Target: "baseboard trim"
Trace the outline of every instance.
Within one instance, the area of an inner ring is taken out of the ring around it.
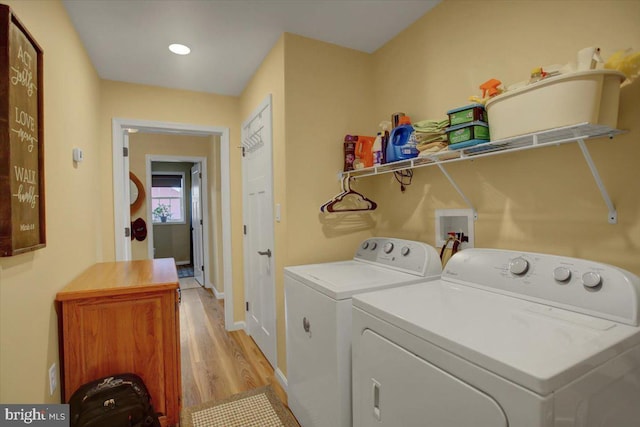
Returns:
[[[213,284],[209,283],[208,286],[213,292],[216,299],[220,300],[225,298],[224,293],[225,292],[219,292]]]
[[[274,372],[276,378],[280,384],[283,388],[285,392],[288,392],[288,382],[285,376],[282,371],[278,368],[277,367],[275,371]]]
[[[245,322],[246,321],[238,321],[240,322],[235,322],[231,325],[226,325],[226,329],[227,331],[244,330],[246,325]]]

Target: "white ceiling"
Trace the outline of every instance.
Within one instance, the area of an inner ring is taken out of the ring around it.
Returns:
[[[270,50],[283,32],[289,32],[370,53],[379,48],[437,4],[441,0],[128,0],[62,0],[100,77],[105,79],[227,95],[239,95]],[[167,46],[172,43],[187,44],[192,50],[191,55],[181,56],[170,53]]]

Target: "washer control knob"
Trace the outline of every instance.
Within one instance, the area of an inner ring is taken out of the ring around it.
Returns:
[[[584,274],[583,273],[582,279],[583,285],[590,288],[594,288],[600,285],[602,282],[601,276],[597,273],[593,272],[588,272]]]
[[[571,277],[571,270],[566,267],[558,267],[556,268],[555,268],[553,273],[555,281],[564,282],[568,281]]]
[[[394,247],[393,243],[389,242],[387,242],[384,246],[384,251],[387,255],[388,254],[392,252]]]
[[[406,246],[401,249],[401,255],[404,256],[408,256],[410,252],[410,248],[407,246]]]
[[[361,249],[367,249],[369,247],[369,243],[370,242],[366,241],[364,242],[363,242],[361,247],[363,248]]]
[[[510,261],[509,268],[510,272],[516,275],[523,275],[527,272],[529,268],[529,264],[527,260],[521,257],[519,257],[514,259]]]
[[[370,246],[370,250],[372,250],[372,251],[376,249],[377,248],[377,244],[376,242],[372,242]]]

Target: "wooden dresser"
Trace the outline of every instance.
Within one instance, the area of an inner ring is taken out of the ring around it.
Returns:
[[[174,259],[169,258],[151,260],[99,263],[90,267],[58,293],[56,298],[60,323],[59,327],[61,351],[63,401],[67,402],[75,390],[84,383],[109,375],[130,372],[140,375],[149,389],[155,410],[166,415],[163,425],[176,425],[179,420],[181,400],[180,343],[179,331],[178,280]]]

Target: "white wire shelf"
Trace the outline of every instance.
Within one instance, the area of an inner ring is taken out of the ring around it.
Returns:
[[[583,140],[606,137],[610,138],[626,132],[611,127],[586,123],[581,123],[575,125],[567,126],[484,143],[458,150],[446,150],[420,157],[395,162],[372,167],[343,172],[340,176],[364,177],[430,166],[438,166],[468,205],[473,209],[475,218],[477,219],[477,212],[469,200],[446,171],[443,165],[454,162],[462,161],[531,149],[573,142],[578,143],[587,162],[609,211],[608,221],[613,224],[617,222],[617,214]]]

